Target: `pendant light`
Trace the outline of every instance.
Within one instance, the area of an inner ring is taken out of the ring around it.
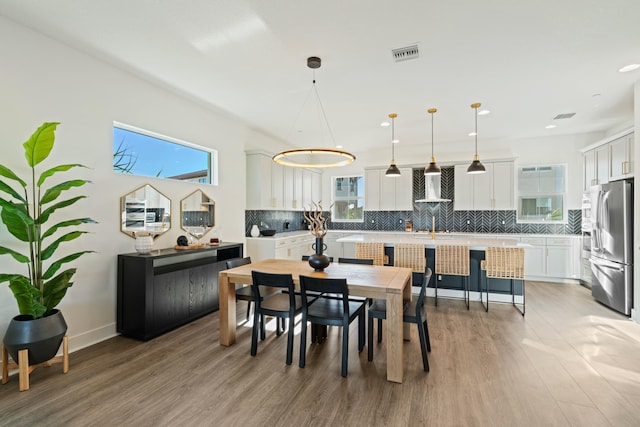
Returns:
[[[486,172],[484,165],[480,162],[477,149],[477,124],[478,108],[482,105],[479,103],[475,103],[470,105],[475,111],[475,131],[474,135],[475,139],[475,153],[474,158],[470,166],[468,167],[467,172],[469,174],[480,174]]]
[[[434,136],[433,138],[434,133],[433,128],[434,130],[434,124],[433,122],[434,118],[433,114],[437,112],[437,108],[431,108],[427,111],[431,116],[431,161],[424,171],[424,175],[441,175],[441,168],[436,164],[434,154]]]
[[[342,166],[352,163],[356,158],[352,153],[336,148],[304,148],[283,151],[273,156],[273,161],[279,164],[286,166],[306,168],[324,168]],[[315,70],[314,75],[312,88],[317,102],[329,134],[335,147],[335,141],[316,87]],[[314,70],[321,67],[321,58],[317,57],[310,57],[306,59],[308,68]]]
[[[401,176],[401,172],[396,165],[395,160],[395,155],[394,145],[398,142],[395,138],[394,127],[394,121],[398,114],[392,113],[387,116],[391,118],[392,136],[391,144],[392,148],[392,156],[391,163],[385,174],[386,177],[396,177]]]

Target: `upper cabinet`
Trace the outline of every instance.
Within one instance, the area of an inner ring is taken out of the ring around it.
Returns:
[[[628,132],[620,136],[617,136],[612,139],[584,152],[583,175],[584,179],[583,184],[583,190],[587,190],[592,186],[606,183],[615,180],[630,178],[634,176],[633,160],[634,152],[634,132]]]
[[[467,165],[456,165],[454,171],[454,210],[514,210],[514,183],[513,161],[504,162],[484,163],[486,171],[484,174],[467,174]]]
[[[252,152],[246,154],[246,173],[247,177],[246,204],[248,210],[302,210],[310,205],[311,201],[320,202],[321,194],[321,173],[314,170],[286,167],[273,162],[272,157],[266,153]]]
[[[386,169],[365,169],[365,210],[370,211],[378,210],[387,211],[413,211],[413,172],[412,168],[400,168],[401,175],[398,177],[389,177],[385,176]]]

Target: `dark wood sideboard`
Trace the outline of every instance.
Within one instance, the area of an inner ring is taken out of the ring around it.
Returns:
[[[118,255],[117,298],[117,333],[140,340],[148,340],[218,309],[218,272],[227,268],[224,261],[243,256],[243,243],[221,243],[220,245],[192,250],[158,249],[144,255],[134,253]]]

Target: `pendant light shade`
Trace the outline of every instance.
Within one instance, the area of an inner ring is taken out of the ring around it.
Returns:
[[[434,155],[434,119],[433,115],[437,112],[437,108],[432,108],[427,111],[431,116],[431,161],[424,171],[424,175],[441,175],[441,169],[436,163]]]
[[[356,158],[352,153],[336,148],[302,148],[282,151],[272,157],[273,161],[285,166],[307,168],[325,168],[343,166],[352,163]],[[316,87],[315,70],[314,75],[312,89],[317,103],[323,119],[334,146],[336,144]],[[318,57],[310,57],[306,59],[308,68],[314,70],[321,67],[321,59]],[[303,104],[303,110],[305,105]]]
[[[475,111],[475,132],[474,136],[475,140],[475,153],[474,158],[470,166],[468,167],[467,172],[469,174],[480,174],[486,172],[484,165],[480,162],[477,149],[477,141],[478,135],[477,128],[477,124],[478,108],[482,105],[479,103],[475,103],[470,105]]]
[[[394,121],[397,116],[398,115],[394,113],[389,114],[389,118],[391,118],[392,136],[391,144],[392,148],[392,156],[391,163],[385,174],[386,177],[396,177],[401,176],[401,172],[396,165],[395,160],[395,150],[394,148],[397,141],[395,138],[394,125]]]

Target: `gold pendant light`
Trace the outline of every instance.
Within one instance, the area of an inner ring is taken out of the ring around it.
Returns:
[[[431,116],[431,161],[424,171],[424,175],[441,175],[441,169],[436,163],[434,155],[434,136],[433,138],[434,132],[434,118],[433,114],[437,112],[437,108],[431,108],[427,111]]]
[[[470,105],[475,111],[475,135],[474,133],[475,141],[475,153],[474,158],[470,166],[468,167],[467,172],[469,174],[480,174],[486,172],[484,165],[480,162],[477,149],[477,140],[478,136],[477,129],[477,124],[478,108],[482,105],[479,103],[475,103]]]
[[[282,165],[294,167],[309,168],[324,168],[342,166],[352,163],[356,158],[352,153],[336,148],[303,148],[297,149],[285,150],[273,156],[273,161]],[[312,88],[317,102],[329,134],[335,147],[335,140],[329,124],[316,87],[315,70]],[[321,67],[321,59],[318,57],[309,57],[307,60],[307,66],[313,70]]]
[[[398,114],[392,113],[387,116],[391,118],[392,134],[391,147],[392,145],[392,156],[391,163],[385,174],[386,177],[396,177],[401,176],[401,172],[396,165],[395,160],[395,152],[394,148],[396,143],[399,142],[395,139],[394,126],[394,121]]]

